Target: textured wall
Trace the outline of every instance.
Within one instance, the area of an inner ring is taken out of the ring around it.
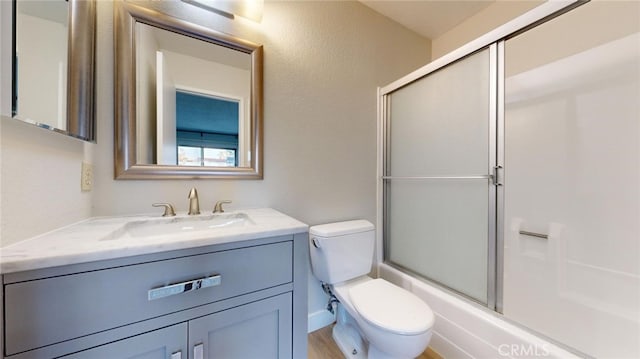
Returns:
[[[113,27],[111,2],[98,0],[97,89],[97,145],[85,144],[21,124],[2,118],[2,246],[92,215],[108,215],[156,212],[150,204],[160,201],[174,203],[178,211],[186,211],[188,190],[194,186],[198,188],[203,212],[210,210],[217,199],[232,199],[229,209],[248,207],[272,207],[312,225],[331,221],[364,218],[375,223],[376,189],[376,89],[427,63],[430,58],[430,42],[355,1],[327,2],[266,2],[263,20],[259,25],[208,16],[194,21],[210,21],[220,30],[264,45],[265,179],[260,181],[201,180],[183,181],[115,181],[113,166]],[[92,193],[80,193],[80,163],[84,157],[94,163],[94,188]],[[326,304],[318,287],[312,284],[309,311],[319,310]],[[160,7],[170,2],[154,2]]]
[[[90,217],[92,193],[81,192],[80,187],[81,164],[85,156],[85,147],[93,146],[80,141],[57,134],[3,116],[0,130],[2,139],[1,146],[1,187],[0,206],[2,207],[0,229],[0,238],[2,246]]]

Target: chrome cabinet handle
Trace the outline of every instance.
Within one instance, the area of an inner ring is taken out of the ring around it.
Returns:
[[[194,359],[203,359],[204,357],[204,347],[203,343],[201,343],[194,346]]]
[[[152,289],[148,291],[148,299],[149,301],[162,298],[187,292],[198,290],[202,288],[217,286],[221,284],[221,275],[216,274],[211,276],[170,285],[165,286],[158,288]]]
[[[182,351],[179,351],[171,354],[171,359],[182,359],[181,352]]]

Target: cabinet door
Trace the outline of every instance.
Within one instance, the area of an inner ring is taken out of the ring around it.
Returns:
[[[189,337],[190,359],[215,358],[236,359],[259,358],[264,359],[292,358],[292,303],[291,292],[226,310],[193,320],[189,322]]]
[[[114,342],[76,353],[64,357],[62,358],[85,359],[110,359],[114,358],[129,359],[187,359],[186,345],[187,339],[187,322],[175,325]]]

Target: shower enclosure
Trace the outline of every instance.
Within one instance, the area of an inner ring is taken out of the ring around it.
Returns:
[[[380,90],[382,142],[380,178],[384,251],[384,262],[478,303],[531,330],[582,354],[598,357],[640,357],[640,313],[640,4],[634,1],[548,3]]]

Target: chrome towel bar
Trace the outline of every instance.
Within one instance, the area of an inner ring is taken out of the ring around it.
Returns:
[[[543,234],[532,232],[521,230],[520,229],[519,234],[529,236],[545,239],[548,239],[548,235],[547,234]]]
[[[461,179],[491,179],[493,175],[474,175],[470,176],[382,176],[382,179],[387,180],[438,180]]]

